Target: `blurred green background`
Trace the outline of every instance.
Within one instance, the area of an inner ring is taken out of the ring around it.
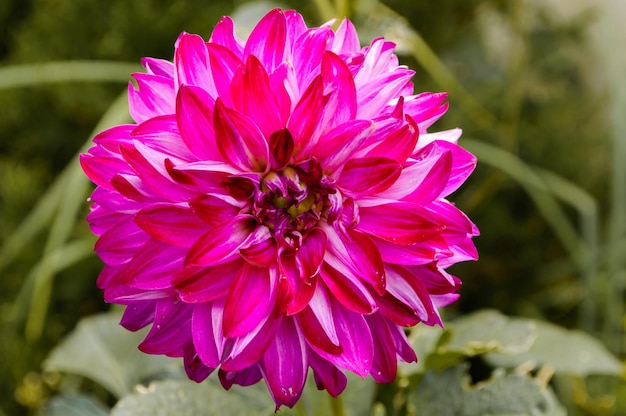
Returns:
[[[460,143],[479,156],[479,166],[466,185],[451,198],[479,225],[479,262],[457,265],[452,271],[464,280],[460,301],[446,310],[449,317],[488,307],[507,313],[551,321],[570,328],[581,328],[602,340],[619,358],[624,358],[623,284],[626,268],[626,28],[618,23],[626,18],[626,5],[623,1],[563,0],[385,0],[339,1],[341,11],[352,18],[365,44],[378,35],[396,41],[401,61],[416,70],[415,91],[449,91],[450,110],[431,130],[460,127],[465,131]],[[41,372],[41,363],[53,346],[85,316],[108,309],[94,283],[101,265],[90,249],[94,242],[84,220],[89,189],[76,184],[75,204],[53,201],[48,214],[34,213],[68,164],[75,164],[77,153],[107,109],[125,89],[126,75],[143,55],[171,59],[174,42],[181,31],[196,32],[207,39],[219,17],[237,10],[236,21],[249,24],[277,3],[204,0],[7,0],[0,2],[0,128],[0,415],[34,414],[54,391],[56,379]],[[73,60],[127,62],[109,82],[80,81],[41,84],[35,79],[17,87],[19,75],[40,67],[20,65]],[[573,401],[579,414],[620,414],[622,384]],[[278,3],[304,13],[310,27],[334,17],[324,1],[302,2],[293,0]]]

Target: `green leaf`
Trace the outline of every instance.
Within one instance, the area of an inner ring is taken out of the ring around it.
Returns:
[[[514,321],[525,322],[533,322],[536,326],[536,339],[528,351],[514,355],[494,352],[486,355],[485,359],[494,366],[513,367],[529,362],[539,365],[548,364],[554,367],[555,371],[580,375],[598,374],[619,375],[623,373],[623,366],[598,340],[583,332],[576,330],[568,330],[550,323],[519,318]]]
[[[435,352],[437,346],[439,341],[444,334],[444,330],[437,326],[419,325],[413,328],[412,328],[408,338],[411,345],[415,351],[418,358],[417,363],[410,363],[398,362],[398,370],[400,374],[408,376],[414,374],[423,373],[427,370],[426,365],[426,358],[430,355]]]
[[[450,325],[451,337],[445,349],[449,351],[458,351],[467,356],[472,356],[491,351],[498,351],[513,354],[517,354],[528,350],[534,341],[535,337],[535,324],[531,321],[522,321],[510,318],[494,310],[483,310],[456,320]]]
[[[465,363],[447,369],[441,372],[431,371],[427,372],[418,388],[409,395],[409,403],[415,407],[418,415],[457,416],[521,416],[525,415],[540,416],[561,416],[566,414],[556,399],[551,389],[543,387],[538,381],[525,375],[515,373],[506,375],[503,371],[496,371],[489,380],[470,386],[470,378],[467,373],[469,366]]]
[[[351,373],[347,373],[348,381],[347,387],[341,395],[339,399],[334,399],[324,390],[320,391],[316,387],[312,372],[309,372],[309,376],[300,400],[293,409],[281,408],[276,415],[283,416],[294,416],[305,414],[308,416],[324,416],[336,414],[333,410],[333,404],[343,407],[343,415],[348,416],[358,416],[370,414],[377,383],[370,377],[363,379]]]
[[[105,416],[109,415],[109,409],[102,404],[100,402],[89,396],[81,394],[68,394],[53,398],[42,411],[42,416]]]
[[[275,406],[265,391],[266,400],[262,400],[259,396],[261,390],[255,387],[260,385],[226,391],[220,386],[212,382],[197,383],[187,380],[165,380],[151,383],[147,388],[141,388],[138,392],[124,397],[117,403],[111,412],[111,416],[168,416],[225,415],[273,415]]]
[[[120,316],[112,313],[106,313],[85,318],[79,322],[75,330],[52,351],[44,363],[44,369],[48,371],[59,371],[79,375],[90,379],[98,383],[119,398],[131,392],[136,384],[159,375],[180,372],[180,361],[163,356],[152,356],[141,352],[136,348],[145,335],[145,330],[134,333],[127,331],[118,324]]]
[[[517,354],[529,349],[535,338],[534,323],[511,319],[494,310],[487,310],[477,312],[447,324],[445,333],[438,327],[419,326],[414,328],[409,338],[411,344],[415,349],[419,359],[418,363],[400,364],[401,373],[405,375],[419,374],[429,369],[443,369],[459,363],[466,358],[495,351]]]

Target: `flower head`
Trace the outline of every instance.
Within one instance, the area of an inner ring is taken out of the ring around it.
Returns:
[[[402,329],[421,323],[442,325],[437,309],[456,300],[460,281],[443,269],[457,262],[477,258],[471,238],[479,231],[458,208],[444,199],[464,182],[475,166],[475,158],[456,144],[459,129],[430,134],[425,130],[447,110],[444,93],[413,93],[412,71],[398,64],[393,44],[381,38],[361,49],[354,26],[345,19],[336,31],[327,26],[308,28],[299,13],[275,9],[262,18],[245,42],[235,37],[231,18],[221,18],[208,42],[196,35],[183,33],[176,42],[173,62],[146,57],[142,62],[147,72],[134,74],[135,84],[129,84],[129,106],[135,124],[121,125],[98,134],[90,151],[80,157],[83,169],[96,186],[88,219],[98,239],[95,250],[106,265],[98,280],[106,301],[126,305],[121,324],[131,330],[153,325],[139,348],[146,353],[183,357],[188,377],[200,382],[217,368],[223,386],[248,385],[264,379],[277,405],[293,406],[300,396],[310,366],[318,386],[336,397],[346,386],[345,370],[383,382],[394,380],[398,359],[409,362],[417,359]]]

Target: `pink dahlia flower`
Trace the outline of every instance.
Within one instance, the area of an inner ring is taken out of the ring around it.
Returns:
[[[444,271],[449,265],[478,257],[471,239],[479,230],[446,197],[460,186],[475,167],[475,158],[456,144],[461,131],[425,132],[447,109],[444,93],[413,93],[412,71],[398,64],[393,43],[380,38],[361,49],[354,26],[345,19],[335,32],[328,25],[308,29],[299,13],[275,9],[263,17],[245,42],[235,37],[231,18],[221,18],[207,43],[199,36],[183,32],[176,43],[173,62],[149,58],[142,60],[147,72],[135,74],[128,90],[130,111],[135,123],[115,127],[98,134],[89,153],[80,156],[83,169],[96,186],[88,219],[98,239],[95,250],[106,265],[98,279],[106,301],[126,305],[121,324],[131,331],[153,325],[139,348],[146,353],[183,357],[188,377],[199,382],[217,369],[222,386],[249,385],[263,379],[277,405],[293,406],[300,396],[310,366],[318,387],[337,397],[346,386],[345,370],[386,383],[395,379],[398,359],[409,362],[417,360],[403,329],[417,324],[442,325],[436,309],[457,300],[460,280]]]

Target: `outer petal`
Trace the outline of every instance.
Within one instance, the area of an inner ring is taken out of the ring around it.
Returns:
[[[176,118],[182,139],[191,152],[202,160],[223,160],[220,156],[217,146],[213,124],[214,100],[209,96],[207,92],[200,88],[192,86],[182,86],[179,90],[176,103]]]
[[[191,247],[199,237],[207,231],[209,225],[203,221],[189,209],[175,206],[157,206],[141,210],[135,217],[135,221],[142,229],[155,238],[159,240],[176,246]]]
[[[260,367],[266,382],[277,406],[276,410],[283,404],[292,407],[300,397],[306,380],[308,364],[306,350],[306,344],[302,335],[294,323],[293,319],[284,319],[273,341],[267,349],[260,362]]]
[[[286,36],[287,25],[283,10],[275,9],[265,15],[257,24],[251,33],[246,43],[244,54],[244,59],[253,54],[261,62],[268,72],[272,72],[283,60]]]
[[[210,74],[208,53],[204,41],[200,36],[186,33],[181,34],[176,43],[176,49],[174,57],[174,63],[176,71],[175,82],[177,89],[183,85],[190,85],[199,87],[208,92],[212,97],[216,97],[217,93]]]

